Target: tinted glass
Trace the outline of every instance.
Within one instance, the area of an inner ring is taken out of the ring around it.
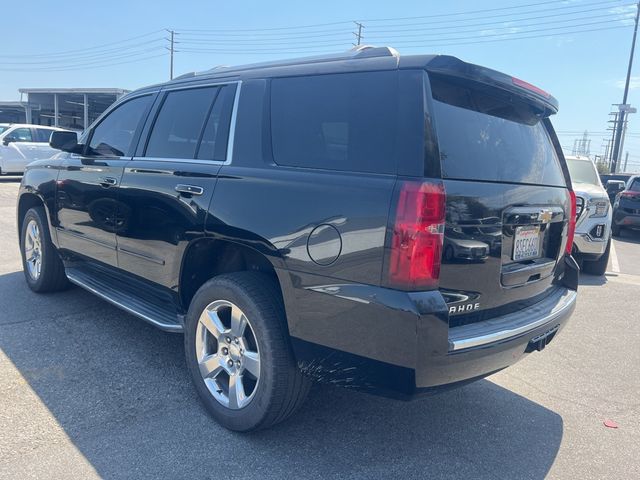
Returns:
[[[565,186],[565,181],[558,157],[538,111],[517,96],[472,84],[460,82],[430,74],[433,96],[434,114],[440,151],[443,177],[454,178],[561,186]]]
[[[395,173],[395,150],[398,97],[397,72],[374,72],[275,79],[272,83],[271,117],[272,125],[272,143],[275,162],[281,165],[362,172]]]
[[[640,192],[640,179],[636,178],[631,183],[628,189],[628,190],[636,192]]]
[[[236,87],[235,85],[229,85],[221,88],[209,115],[198,151],[197,158],[202,159],[222,161],[226,160],[226,156],[227,146]]]
[[[576,160],[572,159],[566,159],[572,182],[577,182],[595,185],[600,185],[598,176],[595,167],[591,161]]]
[[[148,94],[147,96],[137,97],[122,104],[108,114],[97,126],[93,131],[89,146],[90,148],[88,153],[92,155],[111,156],[123,156],[128,153],[136,130],[142,118],[148,107],[152,97]]]
[[[0,134],[1,134],[9,128],[11,127],[7,126],[0,126]]]
[[[32,142],[32,137],[31,130],[28,128],[17,128],[8,134],[10,137],[14,138],[16,142]]]
[[[193,159],[212,103],[218,92],[219,87],[211,87],[173,91],[168,93],[153,126],[144,156],[151,157]]]
[[[34,129],[35,135],[35,140],[33,141],[39,142],[43,142],[48,143],[50,139],[52,132],[52,130],[39,128],[35,128],[37,129]]]

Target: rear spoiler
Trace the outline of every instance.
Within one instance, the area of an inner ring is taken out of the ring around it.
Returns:
[[[427,63],[426,70],[430,72],[467,79],[474,82],[480,83],[516,94],[527,99],[543,109],[546,116],[557,113],[558,109],[558,101],[552,95],[537,87],[515,77],[487,68],[465,62],[453,56],[439,55]]]

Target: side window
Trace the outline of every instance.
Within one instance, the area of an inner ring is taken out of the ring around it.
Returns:
[[[232,111],[235,97],[236,85],[228,85],[221,88],[209,115],[198,151],[197,158],[201,159],[221,161],[225,161],[227,149]]]
[[[89,145],[89,154],[103,156],[123,156],[127,154],[130,148],[136,130],[152,99],[152,95],[144,95],[146,96],[137,97],[120,105],[113,110],[94,128]]]
[[[145,153],[146,157],[194,159],[199,142],[202,136],[204,126],[211,109],[212,104],[219,92],[220,87],[207,87],[170,91],[166,96],[153,126],[147,145]]]
[[[36,129],[33,129],[35,136],[34,141],[37,142],[49,143],[50,138],[52,133],[52,130],[39,128],[34,128]]]
[[[271,89],[271,124],[274,161],[280,165],[360,172],[396,173],[395,146],[397,134],[398,84],[397,71],[341,74],[273,79]]]
[[[30,128],[17,128],[8,134],[10,137],[14,138],[16,142],[32,142],[32,136]]]

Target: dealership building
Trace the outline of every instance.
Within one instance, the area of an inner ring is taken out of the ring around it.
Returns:
[[[0,123],[26,123],[59,127],[78,130],[82,130],[88,126],[112,104],[129,90],[110,88],[61,88],[57,89],[37,88],[24,88],[19,90],[21,97],[21,102],[0,102]]]

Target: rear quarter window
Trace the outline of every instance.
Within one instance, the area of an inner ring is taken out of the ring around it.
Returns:
[[[280,165],[334,170],[391,174],[397,172],[395,155],[398,109],[398,77],[396,71],[322,75],[273,79],[271,86],[271,119],[272,145],[275,162]]]
[[[445,178],[534,184],[556,186],[567,186],[558,156],[542,118],[535,109],[517,96],[443,76],[430,75],[435,122],[440,152],[442,173]]]

